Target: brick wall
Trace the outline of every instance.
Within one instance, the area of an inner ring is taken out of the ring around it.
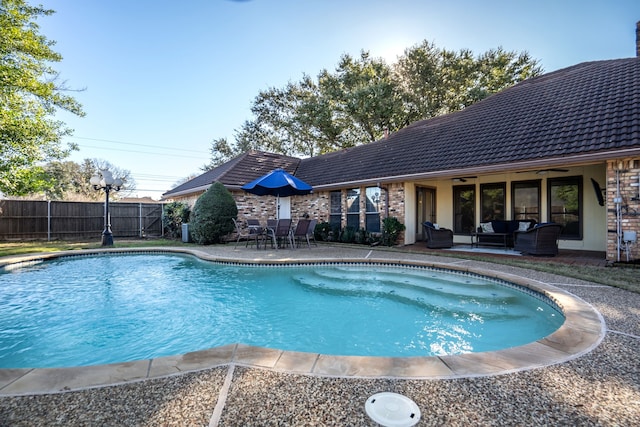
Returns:
[[[404,223],[405,213],[405,198],[404,183],[395,183],[387,185],[388,194],[389,200],[389,216],[393,217],[397,217],[400,221]]]
[[[266,196],[257,196],[241,191],[231,191],[238,208],[238,219],[243,220],[254,218],[266,224],[266,220],[275,218],[276,210],[276,197]],[[298,218],[308,217],[316,219],[320,222],[329,222],[330,208],[330,191],[314,191],[314,193],[303,196],[296,196],[291,198],[291,217],[295,223]],[[387,212],[386,204],[388,199],[388,215],[395,217],[404,223],[405,207],[404,185],[401,183],[387,184],[381,192],[380,219],[385,219]],[[365,211],[366,207],[365,197],[361,197],[360,216],[360,227],[365,227],[366,217]],[[346,188],[342,192],[342,226],[346,225],[346,214],[347,210],[346,199]],[[187,198],[175,198],[176,201],[186,202],[192,207],[197,199],[194,195]],[[398,242],[404,242],[404,233],[398,238]],[[360,187],[361,195],[365,195],[365,187]]]
[[[607,259],[611,261],[618,261],[618,255],[617,236],[616,232],[618,223],[617,206],[616,202],[618,181],[620,190],[620,227],[622,231],[635,231],[640,238],[640,160],[636,159],[623,159],[607,162],[607,189],[606,193],[607,221]],[[629,260],[636,260],[640,258],[639,241],[630,245]],[[620,261],[626,262],[628,253],[624,250],[624,244],[622,244],[619,253]]]
[[[250,194],[243,191],[232,191],[232,195],[236,201],[239,219],[255,218],[266,224],[266,219],[272,219],[276,217],[277,202],[277,198],[272,196],[259,196]],[[296,196],[291,198],[291,217],[295,222],[297,219],[306,217],[313,218],[317,218],[319,222],[328,221],[329,209],[329,193],[325,192],[319,192],[303,196]]]

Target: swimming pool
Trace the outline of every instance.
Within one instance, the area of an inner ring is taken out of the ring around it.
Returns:
[[[552,304],[531,292],[525,293],[512,286],[470,274],[446,274],[436,269],[367,265],[257,266],[209,263],[190,256],[138,254],[76,257],[38,263],[7,271],[0,278],[0,368],[89,365],[166,356],[238,342],[258,346],[326,354],[384,356],[425,356],[495,350],[531,342],[550,334],[562,324],[564,317]]]

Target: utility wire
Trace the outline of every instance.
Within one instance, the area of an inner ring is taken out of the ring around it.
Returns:
[[[202,156],[189,156],[177,154],[169,153],[163,153],[149,152],[133,150],[114,149],[111,147],[103,147],[97,146],[83,145],[80,147],[107,150],[113,152],[122,152],[137,153],[141,154],[159,156],[178,157],[194,159],[202,159]]]
[[[172,150],[182,152],[191,152],[200,154],[204,153],[200,150],[193,150],[181,148],[166,147],[136,143],[111,140],[85,137],[72,136],[69,138],[94,141],[114,143],[119,144],[131,146],[131,145],[135,146],[146,147],[156,149]]]

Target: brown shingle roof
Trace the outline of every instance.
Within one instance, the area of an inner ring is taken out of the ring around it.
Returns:
[[[165,198],[207,189],[214,182],[218,181],[230,188],[237,188],[259,177],[268,173],[277,168],[281,168],[294,175],[298,166],[300,159],[293,157],[259,151],[252,150],[242,154],[235,158],[194,178],[163,194],[164,199]]]
[[[458,170],[483,166],[502,165],[506,168],[519,162],[536,161],[549,161],[578,155],[631,148],[640,149],[640,58],[623,59],[583,63],[527,80],[458,112],[414,123],[383,140],[334,153],[302,160],[295,176],[313,185],[325,185]]]

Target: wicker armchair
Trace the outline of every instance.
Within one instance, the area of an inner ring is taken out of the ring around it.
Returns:
[[[453,234],[452,230],[447,229],[443,228],[436,229],[430,222],[423,223],[424,235],[426,239],[426,246],[431,249],[442,248],[451,248],[453,245]]]
[[[561,224],[553,223],[540,224],[527,231],[516,231],[514,235],[515,240],[514,245],[514,249],[525,254],[554,256],[558,254],[558,241],[562,228]]]

